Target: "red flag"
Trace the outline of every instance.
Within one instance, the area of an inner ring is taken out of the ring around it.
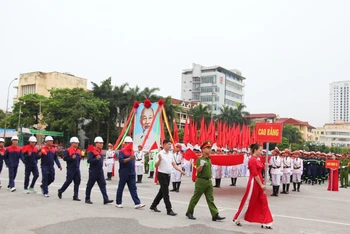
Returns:
[[[189,141],[189,130],[188,121],[187,118],[185,122],[184,133],[183,141],[187,146],[187,144]]]
[[[163,118],[161,114],[160,117],[160,140],[162,143],[165,139],[164,126]]]
[[[150,148],[149,151],[154,150],[159,148],[156,141],[155,141]]]
[[[188,161],[190,161],[190,159],[195,159],[193,160],[197,159],[197,155],[190,149],[187,149],[184,154],[184,158]]]
[[[204,119],[204,115],[202,118],[200,129],[200,139],[199,143],[200,145],[205,141],[207,140],[206,127],[205,121]]]
[[[175,118],[174,120],[174,142],[176,143],[181,142],[179,140],[178,129],[177,124]]]

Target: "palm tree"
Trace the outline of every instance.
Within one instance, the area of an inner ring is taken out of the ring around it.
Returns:
[[[164,107],[169,123],[171,129],[173,129],[173,123],[175,118],[178,124],[179,123],[179,119],[176,117],[178,117],[176,113],[177,112],[183,112],[183,109],[181,105],[176,105],[172,104],[172,98],[171,96],[167,96],[164,100]]]
[[[207,124],[208,124],[211,118],[211,113],[209,110],[209,106],[205,105],[205,107],[201,102],[199,105],[193,108],[189,111],[189,115],[193,116],[192,117],[192,120],[196,123],[199,129],[201,122],[203,116],[205,120]]]
[[[304,141],[302,137],[301,133],[298,128],[297,128],[292,125],[286,124],[288,125],[284,125],[282,134],[283,136],[284,137],[288,139],[290,144],[299,144],[303,142]]]
[[[128,112],[130,104],[129,100],[128,99],[128,93],[127,89],[129,86],[129,84],[128,83],[124,83],[119,86],[115,86],[113,92],[114,92],[114,96],[116,100],[115,104],[117,110],[116,121],[118,121],[118,135],[120,134],[122,121],[126,119],[129,112]]]
[[[249,113],[249,112],[243,110],[247,107],[242,103],[237,103],[236,101],[236,109],[232,109],[232,113],[231,113],[233,118],[233,122],[240,125],[242,128],[242,125],[249,125],[250,121],[243,116],[251,115]]]
[[[143,90],[142,90],[140,94],[141,98],[145,99],[149,99],[151,102],[155,102],[159,100],[160,98],[159,96],[154,93],[160,90],[159,88],[151,88],[147,87]]]
[[[216,115],[215,118],[217,120],[221,120],[222,122],[226,122],[226,124],[231,125],[233,122],[233,116],[232,112],[233,110],[230,106],[224,105],[218,110],[220,110],[220,114]]]

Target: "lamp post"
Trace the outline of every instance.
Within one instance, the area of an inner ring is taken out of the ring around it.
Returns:
[[[13,81],[18,80],[18,78],[14,78],[10,83],[8,87],[7,100],[5,114],[5,120],[4,129],[3,138],[5,138],[6,134],[7,121],[8,113],[8,109],[9,95],[10,87]]]

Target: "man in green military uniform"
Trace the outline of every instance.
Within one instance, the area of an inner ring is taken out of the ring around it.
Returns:
[[[341,161],[340,162],[340,180],[341,188],[347,188],[348,184],[348,174],[349,162],[349,158],[347,158],[345,154],[344,154]]]
[[[191,199],[187,210],[186,215],[189,219],[197,219],[193,216],[194,212],[194,209],[199,200],[204,193],[213,221],[222,220],[226,217],[220,217],[218,210],[214,203],[213,191],[212,180],[211,182],[212,174],[212,166],[211,161],[209,155],[212,147],[210,141],[205,141],[201,147],[202,153],[201,157],[197,158],[196,162],[197,178],[195,182],[195,187],[194,194]]]
[[[144,174],[148,174],[149,170],[149,154],[151,153],[147,152],[144,156]]]

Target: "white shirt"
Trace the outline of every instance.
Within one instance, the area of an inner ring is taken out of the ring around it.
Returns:
[[[158,167],[158,172],[159,172],[167,174],[171,174],[172,172],[172,168],[173,168],[172,164],[173,160],[174,162],[173,155],[169,150],[167,154],[165,151],[166,150],[161,150],[158,154],[158,155],[160,154],[162,159],[161,159],[160,163]]]

